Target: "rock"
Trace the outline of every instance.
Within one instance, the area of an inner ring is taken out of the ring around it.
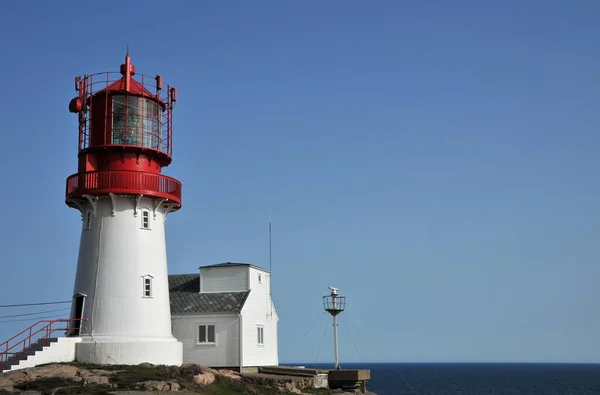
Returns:
[[[25,382],[30,380],[29,376],[22,370],[18,370],[16,371],[8,372],[0,375],[0,390],[12,390],[14,385],[20,383]]]
[[[169,385],[166,382],[162,381],[148,380],[150,381],[145,381],[141,383],[140,384],[141,387],[148,391],[165,391],[165,387]]]
[[[237,381],[241,380],[241,376],[239,373],[232,370],[219,370],[218,373],[219,375],[235,381]]]
[[[34,381],[40,379],[57,378],[79,382],[84,379],[79,374],[81,369],[68,365],[52,364],[33,368],[21,369],[0,375],[0,390],[6,390],[10,391],[14,390],[14,385],[25,382]]]
[[[83,378],[84,382],[84,385],[110,385],[109,377],[101,376],[88,376],[90,377]]]
[[[26,375],[32,380],[40,377],[48,378],[49,377],[57,378],[70,379],[74,381],[81,381],[82,379],[79,374],[80,373],[80,369],[74,366],[66,365],[52,364],[33,368],[23,369]]]
[[[179,392],[181,389],[180,385],[178,383],[174,382],[168,382],[170,386],[170,391],[175,392]]]
[[[194,382],[196,383],[204,386],[212,384],[215,382],[216,378],[214,373],[207,371],[206,372],[195,375],[194,376]]]
[[[300,389],[296,388],[296,386],[292,383],[286,383],[285,385],[285,389],[290,392],[298,394],[303,394],[303,393]]]
[[[112,385],[110,382],[110,377],[114,372],[98,369],[91,370],[81,369],[79,373],[80,377],[83,379],[84,385],[108,385],[112,387]]]
[[[150,380],[139,384],[139,385],[147,391],[162,391],[160,392],[169,391],[177,392],[181,389],[178,383],[174,382],[167,382],[163,381]]]

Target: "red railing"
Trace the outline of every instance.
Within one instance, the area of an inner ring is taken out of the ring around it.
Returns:
[[[111,170],[107,171],[98,171],[74,174],[67,179],[66,192],[67,199],[80,197],[85,194],[95,195],[112,193],[119,194],[140,194],[168,199],[181,204],[181,183],[177,180],[161,174],[121,170]]]
[[[115,72],[102,72],[75,78],[75,86],[82,108],[79,114],[79,151],[92,147],[91,134],[92,125],[96,126],[103,125],[105,130],[111,127],[112,117],[111,102],[108,95],[104,96],[103,109],[99,112],[94,110],[91,98],[99,92],[108,88],[117,82],[123,79],[123,75]],[[132,75],[130,79],[140,87],[141,92],[134,95],[144,98],[149,98],[160,102],[163,107],[153,120],[159,127],[154,129],[153,133],[160,143],[152,148],[172,156],[172,113],[176,99],[176,93],[173,93],[174,88],[163,82],[162,77],[139,74]],[[136,110],[129,113],[135,117],[143,115],[145,108]],[[108,140],[105,144],[116,144]]]
[[[26,352],[31,345],[41,340],[49,339],[54,332],[63,330],[67,332],[71,330],[84,328],[72,326],[71,323],[84,321],[87,319],[57,319],[55,320],[45,320],[39,321],[8,340],[0,344],[0,365],[11,357],[18,354]]]

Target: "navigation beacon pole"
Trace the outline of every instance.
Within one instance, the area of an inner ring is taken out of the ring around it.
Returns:
[[[76,349],[76,360],[85,363],[116,364],[137,364],[145,362],[155,364],[182,365],[182,344],[172,337],[164,221],[167,215],[181,208],[181,182],[161,174],[162,168],[168,166],[172,159],[172,111],[177,98],[177,91],[163,82],[162,76],[138,75],[127,54],[119,73],[101,73],[75,78],[75,88],[78,94],[69,104],[69,110],[78,115],[79,131],[78,172],[68,177],[66,184],[66,204],[80,211],[83,220],[72,307],[71,318],[79,319],[67,335],[81,337]]]
[[[338,357],[338,339],[337,328],[338,330],[337,318],[338,314],[344,311],[345,307],[346,297],[338,294],[339,289],[332,287],[328,287],[331,291],[330,295],[323,296],[323,302],[325,310],[331,314],[333,318],[334,349],[334,370],[339,370],[340,369]]]

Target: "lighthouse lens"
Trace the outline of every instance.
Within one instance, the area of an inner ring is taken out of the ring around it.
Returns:
[[[164,149],[161,137],[161,122],[162,110],[156,102],[142,97],[121,95],[115,95],[112,99],[113,108],[112,121],[112,144],[119,145],[128,145],[141,146],[158,150]]]

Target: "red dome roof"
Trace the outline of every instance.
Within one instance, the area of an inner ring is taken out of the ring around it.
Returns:
[[[151,92],[141,84],[132,78],[130,80],[130,84],[128,93],[138,95],[156,98],[156,95]],[[104,92],[116,93],[117,92],[126,92],[125,87],[125,76],[104,88],[95,93],[98,94]]]

